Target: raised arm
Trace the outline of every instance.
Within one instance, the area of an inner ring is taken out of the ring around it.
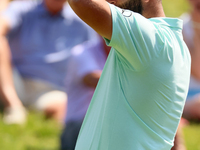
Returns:
[[[108,2],[105,1],[107,0],[68,0],[68,2],[71,7],[78,16],[85,22],[90,26],[98,33],[102,36],[110,40],[112,35],[112,20],[111,11]]]

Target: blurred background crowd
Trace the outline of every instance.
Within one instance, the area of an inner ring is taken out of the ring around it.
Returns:
[[[0,146],[5,150],[27,150],[31,149],[46,150],[60,149],[65,150],[74,150],[75,143],[83,120],[93,94],[96,87],[110,49],[99,35],[77,17],[71,9],[65,0],[0,0],[0,111]],[[194,149],[187,143],[187,135],[182,133],[183,127],[199,122],[200,118],[200,20],[200,0],[182,0],[188,6],[188,11],[183,13],[180,17],[184,21],[183,31],[184,39],[190,51],[192,59],[191,78],[189,91],[179,128],[175,140],[175,145],[172,150],[191,150],[200,149],[200,144]],[[195,128],[195,132],[199,132],[200,128]],[[169,2],[173,5],[173,1]],[[168,3],[169,1],[162,2]]]

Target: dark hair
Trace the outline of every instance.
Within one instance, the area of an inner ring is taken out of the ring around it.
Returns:
[[[119,6],[119,7],[123,9],[127,9],[138,13],[142,14],[143,9],[142,5],[142,1],[140,0],[127,0],[126,2]]]

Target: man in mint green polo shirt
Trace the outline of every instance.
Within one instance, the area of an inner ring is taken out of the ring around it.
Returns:
[[[76,146],[76,150],[170,150],[173,145],[175,135],[182,113],[188,90],[191,60],[188,49],[183,41],[182,32],[182,21],[178,19],[166,18],[162,6],[161,0],[108,0],[108,3],[104,0],[68,0],[72,8],[78,16],[104,37],[108,45],[113,47],[112,48],[90,105],[82,126]]]

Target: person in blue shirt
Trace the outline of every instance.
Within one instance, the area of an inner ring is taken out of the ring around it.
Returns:
[[[79,131],[83,120],[86,113],[92,97],[97,84],[99,79],[107,57],[110,49],[105,43],[102,38],[97,42],[85,42],[74,47],[72,51],[72,56],[69,60],[67,66],[67,70],[68,74],[65,79],[66,87],[66,91],[68,94],[68,102],[67,106],[68,106],[66,114],[65,122],[65,126],[62,132],[61,139],[61,150],[74,150]]]
[[[87,41],[95,41],[96,33],[77,17],[66,2],[66,0],[44,0],[42,1],[15,1],[11,2],[6,10],[1,13],[0,20],[0,48],[1,54],[0,71],[1,89],[5,104],[4,119],[5,123],[20,123],[25,121],[25,111],[23,105],[29,108],[33,108],[38,110],[42,110],[48,117],[53,117],[61,121],[63,120],[67,97],[64,91],[64,79],[67,73],[66,68],[67,61],[71,54],[71,48],[78,44]],[[11,66],[9,60],[12,60],[15,88],[13,87]],[[8,53],[10,48],[11,55]]]
[[[112,47],[90,104],[83,122],[76,145],[75,150],[170,150],[174,144],[174,139],[182,114],[188,90],[190,76],[191,60],[188,48],[183,40],[182,31],[183,22],[179,19],[166,17],[163,9],[161,0],[68,0],[68,2],[77,15],[101,35],[105,40],[108,45]]]

